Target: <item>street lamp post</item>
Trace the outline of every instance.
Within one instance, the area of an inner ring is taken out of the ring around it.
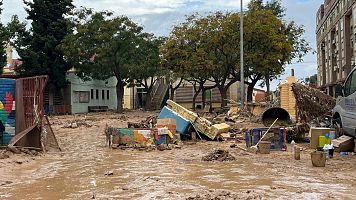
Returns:
[[[244,51],[243,46],[243,0],[240,0],[240,36],[240,75],[241,73],[240,81],[241,93],[240,91],[241,101],[241,108],[243,111],[244,107],[244,101],[245,97],[244,86],[244,60],[243,55]]]

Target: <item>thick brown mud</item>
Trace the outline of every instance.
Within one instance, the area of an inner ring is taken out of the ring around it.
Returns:
[[[130,149],[125,150],[111,149],[105,146],[104,128],[106,123],[118,127],[125,127],[127,121],[116,114],[92,114],[84,118],[94,124],[91,128],[81,127],[74,129],[62,128],[64,122],[74,116],[52,117],[53,127],[63,152],[59,153],[50,153],[34,158],[23,158],[23,164],[17,164],[13,158],[2,160],[0,170],[0,182],[9,181],[5,184],[0,185],[0,199],[149,199],[276,199],[356,199],[356,156],[342,157],[336,154],[334,159],[328,160],[325,168],[315,168],[311,165],[309,149],[302,151],[300,162],[295,160],[290,152],[273,152],[269,155],[251,154],[242,151],[236,148],[230,149],[230,143],[204,142],[183,145],[181,149],[148,152]],[[204,162],[201,158],[215,149],[227,149],[237,160],[225,162]],[[156,113],[145,113],[131,112],[126,114],[127,120],[139,122],[146,117]],[[110,170],[113,175],[106,175]],[[83,119],[85,116],[75,116]]]

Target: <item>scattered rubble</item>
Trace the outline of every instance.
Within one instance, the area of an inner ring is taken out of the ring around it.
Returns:
[[[112,171],[108,171],[103,175],[110,176],[114,175],[114,172]]]
[[[149,116],[144,120],[143,120],[140,122],[127,122],[127,127],[130,128],[152,128],[157,122],[157,116]]]
[[[296,103],[298,115],[302,117],[301,121],[311,121],[312,119],[316,119],[320,117],[326,116],[330,116],[331,112],[334,107],[336,103],[336,100],[332,97],[318,90],[298,83],[294,83],[293,85],[292,83],[292,90],[296,99]]]
[[[0,159],[6,159],[10,157],[9,155],[4,152],[3,152],[1,153],[0,154]]]
[[[35,150],[31,150],[27,148],[16,147],[12,146],[13,147],[7,147],[6,149],[0,150],[0,160],[2,159],[6,159],[11,158],[14,154],[22,156],[30,156],[32,157],[40,155],[40,152]],[[22,162],[18,162],[18,164],[22,164]]]
[[[73,119],[75,120],[70,120],[63,124],[62,128],[71,128],[73,129],[84,126],[84,127],[89,128],[95,125],[90,121],[83,119],[85,120],[77,119]]]
[[[203,161],[232,161],[237,159],[228,152],[230,151],[220,149],[216,149],[218,150],[215,150],[211,153],[203,157],[202,158]]]

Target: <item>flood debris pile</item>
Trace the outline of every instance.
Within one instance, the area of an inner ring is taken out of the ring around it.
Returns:
[[[143,120],[140,122],[128,122],[127,124],[128,128],[152,128],[157,122],[157,116],[149,116],[144,120]]]
[[[0,159],[5,159],[9,158],[14,154],[21,154],[31,156],[37,156],[41,154],[41,151],[33,149],[25,148],[7,147],[6,149],[0,150]]]
[[[251,111],[247,110],[242,110],[236,105],[234,105],[230,107],[230,108],[227,112],[223,113],[220,114],[216,113],[216,116],[212,118],[212,122],[215,123],[220,123],[224,122],[230,124],[228,125],[232,125],[242,123],[246,121],[250,121],[257,122],[261,119],[259,117],[254,115]],[[234,102],[231,100],[230,100],[230,101]]]
[[[329,96],[318,90],[298,83],[294,83],[296,84],[292,84],[292,90],[296,99],[296,103],[298,115],[306,121],[308,121],[325,116],[330,116],[331,112],[334,107],[336,103],[335,99],[333,97]]]
[[[217,149],[207,155],[202,157],[202,161],[221,161],[219,162],[228,161],[232,161],[237,159],[228,152],[230,151],[219,149]]]
[[[69,128],[76,129],[74,128],[84,127],[89,128],[95,125],[90,121],[83,119],[72,119],[74,120],[69,120],[63,124],[62,128]]]

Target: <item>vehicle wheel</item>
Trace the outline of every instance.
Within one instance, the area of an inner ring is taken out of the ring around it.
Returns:
[[[333,127],[335,128],[336,134],[336,138],[340,137],[340,136],[344,135],[343,128],[342,130],[342,125],[341,118],[335,118],[337,119],[333,119]]]

